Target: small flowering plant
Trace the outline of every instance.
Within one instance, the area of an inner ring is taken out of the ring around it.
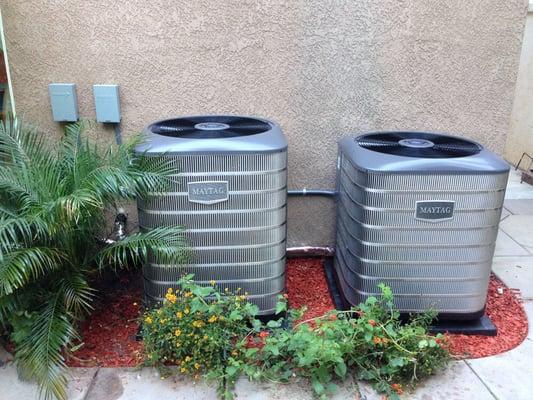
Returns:
[[[336,391],[338,382],[350,375],[371,382],[376,390],[394,400],[406,390],[413,388],[419,380],[445,367],[449,359],[444,337],[428,335],[428,327],[435,315],[431,312],[412,318],[408,323],[402,323],[398,312],[394,307],[391,289],[380,284],[381,296],[368,298],[365,303],[346,311],[332,311],[321,317],[302,321],[303,310],[289,309],[286,296],[279,296],[275,314],[284,316],[265,324],[256,317],[258,308],[248,302],[245,295],[217,291],[215,281],[208,287],[201,287],[194,284],[190,275],[178,281],[179,290],[169,289],[162,307],[145,313],[142,332],[144,338],[147,364],[156,366],[177,365],[179,372],[218,381],[218,395],[227,400],[232,399],[235,382],[241,374],[251,379],[282,382],[301,377],[309,380],[316,396],[324,400]]]
[[[233,294],[226,290],[224,295],[219,292],[214,281],[207,287],[198,286],[192,282],[192,275],[187,275],[177,282],[178,289],[169,288],[161,307],[147,312],[143,315],[142,334],[144,342],[147,365],[162,367],[168,365],[177,365],[180,373],[189,374],[197,378],[206,372],[224,369],[226,355],[231,353],[236,341],[248,334],[250,325],[258,311],[257,307],[246,300],[246,295],[237,293]]]

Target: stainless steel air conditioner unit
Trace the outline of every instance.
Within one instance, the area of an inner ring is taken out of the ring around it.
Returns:
[[[138,201],[139,220],[140,228],[147,230],[162,226],[185,225],[193,259],[186,265],[159,265],[152,258],[143,268],[145,299],[152,303],[162,300],[167,290],[185,273],[193,273],[195,281],[207,285],[214,279],[219,288],[248,293],[250,301],[258,305],[262,315],[274,313],[277,296],[285,290],[287,142],[278,125],[265,119],[233,116],[195,116],[158,121],[145,129],[147,140],[136,148],[137,152],[171,160],[177,171],[169,192],[154,194]]]
[[[381,281],[391,287],[399,310],[404,313],[419,312],[432,308],[439,313],[440,318],[473,319],[483,315],[486,298],[491,265],[509,170],[508,164],[478,144],[461,138],[432,133],[412,132],[381,132],[343,138],[339,143],[337,240],[335,270],[342,295],[349,305],[356,305],[370,296],[380,294],[377,286]]]

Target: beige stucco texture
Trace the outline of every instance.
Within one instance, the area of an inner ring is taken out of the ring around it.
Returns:
[[[516,86],[515,95],[509,131],[505,148],[505,158],[511,163],[516,164],[524,151],[533,156],[533,6],[530,6],[531,11],[528,13],[525,28],[518,75]],[[526,158],[520,166],[527,169],[529,160]]]
[[[114,83],[120,85],[123,119],[122,128],[126,135],[136,132],[153,120],[184,114],[232,113],[266,116],[280,123],[289,140],[289,188],[334,188],[337,140],[344,135],[369,130],[409,129],[453,132],[478,140],[497,152],[503,151],[511,110],[526,8],[526,0],[389,0],[385,1],[367,0],[175,0],[83,1],[3,0],[2,7],[18,112],[53,136],[60,127],[51,121],[47,85],[52,82],[71,82],[77,84],[81,118],[95,119],[91,84]],[[334,242],[334,205],[331,199],[300,198],[290,200],[289,221],[289,245],[326,245]],[[97,127],[93,133],[103,144],[113,142],[113,131]]]

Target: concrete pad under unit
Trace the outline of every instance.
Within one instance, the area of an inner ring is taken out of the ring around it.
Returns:
[[[495,398],[471,369],[464,361],[458,361],[452,363],[447,370],[430,378],[426,381],[420,384],[414,392],[402,394],[402,399],[419,400],[497,400]],[[375,392],[368,383],[360,383],[359,387],[361,394],[361,398],[367,400],[380,400],[383,398]]]
[[[533,342],[527,339],[519,346],[511,351],[494,356],[466,361],[473,370],[495,396],[498,400],[531,400],[533,397],[533,370],[532,366],[533,354]]]
[[[523,299],[533,299],[533,256],[524,256],[522,257],[494,257],[492,265],[492,270],[508,287],[512,288],[519,289]]]

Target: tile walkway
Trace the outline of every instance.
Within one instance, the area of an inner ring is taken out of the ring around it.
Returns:
[[[415,392],[404,395],[404,399],[426,400],[533,400],[533,199],[533,186],[519,183],[520,175],[512,171],[507,190],[501,225],[498,237],[493,265],[494,272],[510,287],[519,289],[524,299],[524,305],[529,318],[530,330],[528,338],[517,348],[499,355],[480,359],[454,362],[450,368],[422,383]],[[189,400],[207,400],[216,399],[215,389],[202,382],[198,384],[179,376],[161,380],[157,372],[151,369],[128,369],[92,368],[86,369],[74,368],[69,386],[69,400],[159,400],[167,398]],[[257,384],[241,379],[237,385],[237,394],[239,399],[255,400],[286,399],[296,400],[313,398],[308,383],[301,381],[289,385]],[[33,400],[39,398],[34,384],[20,381],[17,377],[15,367],[10,363],[0,367],[0,400]],[[366,384],[347,381],[333,399],[358,399],[377,400],[381,398]],[[9,359],[9,355],[0,348],[0,362]]]

